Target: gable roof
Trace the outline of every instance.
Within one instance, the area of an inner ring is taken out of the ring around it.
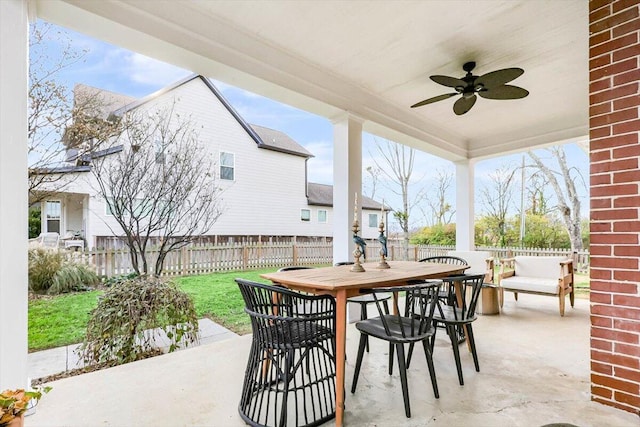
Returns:
[[[261,141],[261,148],[269,149],[305,157],[314,157],[311,153],[293,139],[283,132],[254,124],[251,124],[252,129],[256,132]]]
[[[201,75],[193,74],[145,97],[130,103],[112,112],[110,117],[119,117],[128,112],[133,110],[150,101],[196,79],[200,79],[209,89],[256,143],[258,148],[262,148],[308,158],[313,156],[311,153],[287,135],[282,132],[256,125],[251,125],[246,122],[211,81],[211,80]]]
[[[309,205],[333,207],[333,186],[329,185],[309,182],[307,185],[307,199]],[[382,208],[382,204],[368,197],[362,196],[361,207],[364,209],[379,210]],[[390,210],[389,208],[385,207],[385,210]]]
[[[77,83],[74,87],[73,91],[74,99],[74,106],[82,108],[86,105],[94,110],[91,112],[101,119],[107,119],[114,111],[132,103],[136,102],[136,98],[122,94],[94,87],[81,83]]]

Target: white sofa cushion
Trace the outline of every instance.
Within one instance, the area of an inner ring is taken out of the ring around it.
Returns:
[[[500,283],[500,286],[506,289],[523,291],[536,292],[558,295],[558,278],[553,279],[534,277],[520,276],[518,275],[507,278],[503,278]]]
[[[486,259],[491,257],[491,253],[487,251],[449,251],[447,255],[458,257],[464,259],[470,267],[470,268],[465,271],[466,274],[485,274],[487,271],[487,266]]]
[[[521,276],[526,277],[552,279],[557,283],[557,281],[561,276],[561,268],[560,263],[566,260],[568,258],[561,256],[547,256],[543,257],[531,256],[516,256],[514,266],[516,277]]]

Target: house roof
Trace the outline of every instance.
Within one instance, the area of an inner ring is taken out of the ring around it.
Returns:
[[[286,134],[280,131],[257,125],[251,123],[251,126],[258,135],[262,142],[262,148],[270,149],[306,157],[315,157],[302,146]]]
[[[31,172],[43,175],[54,174],[79,173],[78,172],[91,172],[91,166],[87,165],[80,166],[73,165],[71,166],[66,166],[47,168],[39,168],[36,170],[32,170]]]
[[[125,106],[135,102],[136,98],[122,94],[78,83],[74,87],[74,104],[82,106],[88,104],[95,107],[93,113],[99,118],[104,120],[108,118],[112,112]],[[95,98],[95,102],[91,101]]]
[[[122,145],[118,145],[101,150],[90,153],[86,153],[79,155],[77,152],[68,156],[67,159],[68,162],[74,162],[79,158],[84,161],[89,161],[93,159],[101,158],[115,153],[120,152],[124,149]]]
[[[193,74],[145,97],[130,103],[112,112],[111,116],[119,117],[128,112],[195,79],[201,79],[229,112],[256,143],[258,147],[271,150],[304,157],[314,157],[311,153],[287,135],[282,132],[256,125],[251,125],[246,122],[210,80],[202,75]]]
[[[333,186],[329,185],[309,182],[307,185],[307,197],[309,205],[322,206],[333,206]],[[380,210],[382,208],[382,204],[368,197],[362,196],[361,207],[364,209]],[[384,210],[390,210],[387,206]]]

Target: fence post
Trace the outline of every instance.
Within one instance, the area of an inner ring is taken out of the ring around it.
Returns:
[[[242,250],[243,248],[243,269],[245,270],[247,269],[248,261],[248,249],[246,245],[243,245]]]
[[[292,258],[293,264],[294,266],[298,264],[298,249],[296,244],[294,243],[292,246]]]
[[[185,246],[181,249],[182,269],[182,274],[187,276],[188,272],[188,256],[187,247]]]

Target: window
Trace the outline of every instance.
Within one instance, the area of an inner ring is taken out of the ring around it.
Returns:
[[[235,163],[234,154],[225,152],[220,152],[220,178],[224,180],[229,180],[233,181],[234,177]]]
[[[318,223],[326,223],[327,221],[327,210],[318,210],[317,216],[318,220]]]
[[[47,201],[45,206],[46,220],[46,232],[55,232],[60,233],[61,207],[61,201]]]
[[[304,221],[310,221],[311,213],[309,209],[301,209],[301,220]]]
[[[369,214],[369,227],[377,228],[378,226],[378,214]]]
[[[156,140],[155,142],[154,140],[155,152],[155,162],[159,164],[163,164],[165,161],[165,149],[164,144],[162,140]]]

